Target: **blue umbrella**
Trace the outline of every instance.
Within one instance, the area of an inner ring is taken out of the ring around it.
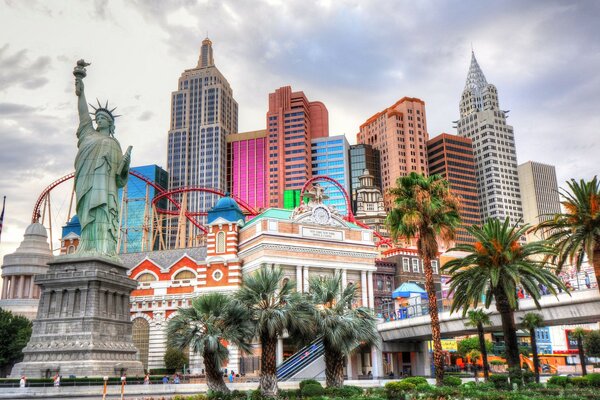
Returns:
[[[409,282],[405,282],[395,289],[392,294],[392,298],[397,298],[401,297],[404,298],[408,298],[412,295],[417,294],[421,296],[421,299],[428,299],[428,295],[424,289],[415,283]]]

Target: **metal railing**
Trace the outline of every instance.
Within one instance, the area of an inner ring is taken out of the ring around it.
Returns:
[[[283,381],[288,380],[315,360],[324,354],[324,347],[322,338],[320,337],[301,349],[277,367],[277,377],[279,381]]]

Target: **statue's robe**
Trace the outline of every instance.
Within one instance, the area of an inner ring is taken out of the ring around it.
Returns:
[[[77,251],[78,254],[92,254],[115,255],[116,250],[119,225],[118,210],[118,189],[124,186],[128,176],[127,171],[119,171],[122,161],[122,152],[119,142],[114,138],[98,132],[93,127],[91,117],[81,122],[77,132],[78,142],[78,151],[75,161],[75,189],[77,201],[76,211],[81,225],[81,236]]]

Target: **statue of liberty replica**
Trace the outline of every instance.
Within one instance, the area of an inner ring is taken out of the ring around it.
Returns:
[[[50,262],[47,273],[35,276],[35,284],[40,285],[41,295],[30,341],[23,350],[24,360],[13,367],[11,377],[42,378],[56,376],[121,376],[124,372],[131,376],[144,376],[144,367],[137,357],[137,350],[133,344],[129,295],[137,286],[137,282],[127,276],[127,272],[117,255],[117,238],[119,226],[118,189],[126,186],[129,170],[131,147],[123,154],[119,142],[114,138],[116,116],[107,101],[103,107],[99,101],[91,114],[86,100],[83,80],[86,76],[88,63],[80,59],[74,69],[79,125],[76,132],[78,150],[75,161],[75,177],[76,209],[81,225],[81,234],[77,251],[73,254],[57,256]],[[94,116],[96,128],[90,115]]]
[[[79,126],[77,130],[78,152],[75,161],[75,190],[77,201],[76,211],[81,225],[81,234],[76,255],[102,255],[112,257],[117,255],[117,238],[119,225],[118,210],[118,189],[124,187],[128,177],[131,147],[122,156],[120,144],[114,137],[115,127],[115,120],[114,109],[109,110],[107,101],[103,108],[98,101],[98,108],[93,106],[96,125],[96,129],[93,127],[84,91],[83,79],[86,75],[85,66],[90,65],[81,59],[74,71],[75,79],[75,90],[78,100]]]

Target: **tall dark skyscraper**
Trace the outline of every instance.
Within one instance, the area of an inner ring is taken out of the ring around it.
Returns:
[[[513,224],[519,223],[523,216],[517,167],[517,161],[513,127],[506,123],[507,113],[499,108],[498,93],[496,87],[488,83],[473,53],[471,63],[460,103],[460,119],[457,123],[458,135],[472,140],[475,159],[475,167],[479,200],[483,219],[496,218],[503,220],[508,216]]]
[[[182,187],[206,187],[227,190],[227,147],[226,136],[238,132],[238,106],[233,97],[232,89],[226,79],[214,64],[212,42],[207,38],[202,42],[201,53],[196,67],[184,71],[179,79],[177,91],[172,92],[170,129],[168,135],[168,147],[167,166],[169,174],[169,188],[174,189]],[[207,211],[215,204],[218,196],[202,192],[191,192],[185,200],[180,196],[178,200],[187,204],[187,209],[192,212]],[[188,225],[187,238],[193,238],[200,233]]]
[[[380,153],[370,145],[364,144],[350,145],[349,155],[351,183],[350,184],[350,191],[349,195],[353,198],[357,189],[360,185],[359,177],[363,175],[366,169],[374,177],[373,185],[381,191],[382,188],[381,183],[380,158]]]
[[[449,182],[451,192],[460,198],[461,208],[460,206],[461,225],[457,230],[455,240],[456,244],[474,243],[474,239],[466,230],[466,226],[481,225],[481,216],[477,192],[472,144],[470,139],[443,133],[427,141],[429,175],[439,174]]]

